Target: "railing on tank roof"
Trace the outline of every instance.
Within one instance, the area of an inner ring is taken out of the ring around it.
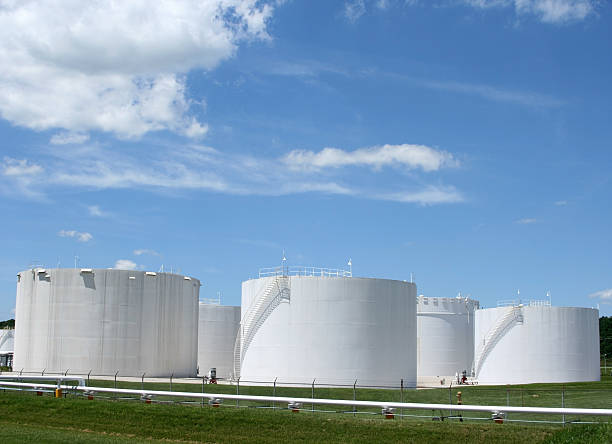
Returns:
[[[279,266],[275,267],[259,268],[259,277],[282,276],[303,276],[336,277],[352,277],[352,271],[343,269],[323,268],[317,267],[295,266]]]
[[[551,306],[551,300],[529,300],[524,302],[520,300],[502,300],[497,302],[497,307],[520,306],[518,305],[529,306]]]

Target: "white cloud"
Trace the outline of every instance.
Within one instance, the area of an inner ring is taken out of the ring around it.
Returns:
[[[133,254],[137,256],[144,255],[161,256],[159,253],[154,250],[150,249],[138,249],[133,251]]]
[[[354,23],[358,21],[360,17],[364,15],[366,11],[365,2],[364,0],[346,0],[344,6],[344,14],[346,18],[349,22]]]
[[[467,4],[474,7],[484,9],[502,7],[513,7],[517,15],[533,15],[543,22],[556,24],[582,20],[595,13],[597,0],[462,0]]]
[[[515,223],[524,225],[529,224],[533,224],[538,222],[538,219],[534,218],[522,218],[517,220],[516,219]]]
[[[606,289],[599,291],[595,292],[589,295],[590,298],[594,298],[598,299],[603,302],[608,303],[612,303],[612,288],[608,288],[610,289]]]
[[[453,187],[444,187],[428,186],[423,189],[415,191],[396,192],[378,196],[380,199],[406,203],[415,203],[423,205],[429,205],[449,203],[457,203],[462,202],[465,200],[462,194]]]
[[[88,211],[91,216],[98,217],[105,217],[109,214],[103,211],[102,211],[98,205],[91,205],[93,206],[88,206]]]
[[[124,259],[120,259],[115,262],[114,269],[123,270],[136,270],[141,268],[139,265],[134,262],[130,260]]]
[[[8,176],[17,177],[30,176],[34,176],[43,172],[43,168],[40,166],[32,163],[25,159],[14,159],[6,157],[4,159],[4,163],[2,166],[2,171],[3,175]]]
[[[404,145],[386,145],[363,148],[352,151],[347,151],[335,148],[325,148],[318,152],[303,150],[293,150],[283,158],[284,163],[292,170],[320,170],[324,168],[337,168],[347,166],[367,166],[377,168],[385,166],[399,166],[411,169],[421,169],[428,172],[437,170],[446,166],[455,166],[459,164],[450,153],[438,150],[422,145],[402,144]]]
[[[167,130],[198,138],[206,133],[208,127],[193,115],[191,106],[196,105],[186,90],[186,73],[193,69],[211,70],[225,59],[232,57],[241,41],[268,38],[266,28],[276,3],[257,0],[176,0],[171,2],[138,0],[118,2],[111,0],[88,2],[76,0],[32,0],[28,1],[2,1],[0,10],[0,116],[16,125],[37,130],[61,128],[73,133],[82,133],[92,130],[111,132],[122,138],[138,137],[149,131]],[[73,143],[74,136],[59,136],[53,138],[53,143]]]
[[[319,151],[294,150],[285,155],[270,158],[222,153],[212,148],[197,145],[165,147],[161,149],[131,150],[112,150],[97,146],[75,147],[71,146],[37,155],[37,161],[45,164],[45,171],[26,160],[5,159],[5,164],[23,165],[33,171],[21,192],[26,195],[33,190],[44,193],[57,189],[76,188],[82,190],[133,189],[186,191],[193,190],[236,195],[251,195],[274,196],[315,193],[423,204],[440,204],[464,201],[462,193],[451,186],[426,184],[426,178],[440,172],[443,168],[457,166],[458,162],[452,154],[425,146],[404,144],[378,146],[349,151],[330,147]],[[0,174],[0,182],[6,182],[6,189],[14,189],[13,184],[22,178]],[[88,211],[93,215],[105,214],[98,206],[91,206]],[[396,171],[382,174],[384,167],[395,167]],[[354,171],[348,167],[366,167],[361,171]],[[172,150],[172,156],[168,156],[168,150]]]
[[[58,232],[59,237],[64,237],[75,238],[80,242],[88,242],[93,239],[93,237],[90,233],[86,232],[79,232],[75,230],[62,230]]]
[[[53,135],[50,140],[50,143],[54,145],[79,144],[81,144],[89,140],[89,134],[83,133],[64,132],[60,132],[60,133]]]
[[[553,203],[557,206],[565,206],[569,203],[565,200],[560,200]]]

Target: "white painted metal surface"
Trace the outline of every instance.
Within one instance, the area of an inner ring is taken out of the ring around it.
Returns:
[[[198,348],[198,366],[200,375],[206,375],[210,368],[216,368],[218,378],[229,379],[233,372],[234,345],[240,322],[240,307],[219,305],[200,302],[199,307]]]
[[[417,371],[419,380],[438,378],[449,378],[465,370],[470,374],[471,372],[474,354],[474,311],[479,305],[478,301],[463,297],[449,298],[433,298],[421,296],[417,297]]]
[[[405,386],[416,385],[416,286],[412,283],[390,280],[343,277],[287,276],[273,276],[245,281],[242,286],[242,308],[241,343],[237,344],[237,357],[243,361],[240,370],[241,380],[272,382],[277,377],[279,382],[292,383],[316,381],[320,383],[341,384],[353,384],[356,379],[360,385],[398,385],[403,377]]]
[[[60,388],[64,390],[74,390],[94,395],[98,393],[109,393],[141,396],[141,399],[159,396],[181,397],[186,398],[218,400],[254,401],[265,403],[286,403],[296,405],[321,405],[367,407],[427,410],[435,412],[445,411],[462,412],[491,412],[565,415],[612,416],[612,409],[565,408],[547,407],[524,407],[480,405],[468,405],[421,403],[409,403],[386,401],[369,401],[341,399],[284,397],[206,393],[128,389],[74,385],[57,385],[8,382],[0,381],[0,387],[7,387],[37,389],[51,389]]]
[[[197,364],[197,332],[199,281],[195,279],[185,281],[183,276],[167,273],[148,274],[144,272],[107,269],[47,269],[44,274],[35,270],[27,270],[19,273],[17,287],[15,357],[13,366],[14,370],[57,372],[70,371],[97,374],[140,375],[145,372],[147,376],[195,376]]]
[[[599,335],[598,310],[586,308],[540,306],[513,306],[476,310],[475,315],[475,366],[476,376],[480,384],[512,384],[550,382],[597,381],[600,377],[599,362]]]
[[[13,353],[14,349],[14,337],[15,329],[0,329],[0,354]]]

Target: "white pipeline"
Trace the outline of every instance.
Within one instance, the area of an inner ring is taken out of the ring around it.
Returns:
[[[451,410],[455,412],[491,412],[572,415],[612,416],[612,409],[565,408],[531,407],[498,406],[413,403],[329,399],[284,397],[222,394],[218,393],[208,393],[123,389],[100,387],[75,386],[63,385],[58,387],[54,385],[44,384],[20,383],[0,381],[0,387],[44,388],[80,391],[90,394],[99,393],[110,393],[132,395],[138,395],[142,397],[165,396],[217,400],[225,399],[230,400],[264,402],[285,402],[289,404],[309,404],[343,406],[368,407],[425,410]]]

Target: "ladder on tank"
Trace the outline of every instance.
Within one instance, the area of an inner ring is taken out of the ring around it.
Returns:
[[[236,337],[234,351],[234,377],[239,379],[241,366],[247,350],[255,335],[261,326],[274,310],[281,302],[290,300],[290,279],[286,276],[276,276],[260,293],[251,304],[241,321],[239,330]]]
[[[523,323],[523,318],[521,308],[520,306],[512,306],[501,316],[487,333],[479,346],[475,356],[473,370],[474,370],[474,374],[477,378],[485,360],[496,344],[515,323]]]

